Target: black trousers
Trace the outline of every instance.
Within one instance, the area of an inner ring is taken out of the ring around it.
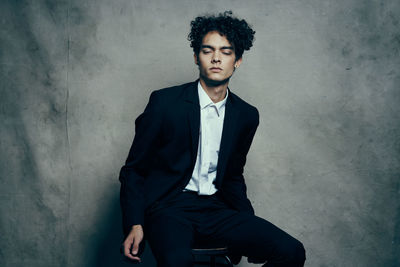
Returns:
[[[305,251],[303,245],[299,241],[264,219],[256,216],[236,211],[228,207],[217,195],[207,196],[200,196],[192,192],[182,192],[181,194],[170,200],[161,204],[153,210],[146,217],[144,232],[149,244],[156,259],[158,267],[186,267],[193,266],[193,258],[191,250],[194,244],[205,243],[216,246],[227,246],[232,254],[247,256],[249,261],[253,262],[262,263],[269,267],[300,267],[304,265],[305,257]]]

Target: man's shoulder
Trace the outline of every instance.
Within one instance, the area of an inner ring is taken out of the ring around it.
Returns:
[[[154,109],[161,110],[165,110],[165,108],[169,108],[174,107],[171,105],[177,105],[183,102],[180,100],[187,98],[187,91],[194,91],[189,89],[194,87],[196,82],[187,83],[155,90],[151,92],[148,106]]]
[[[242,112],[246,113],[248,115],[252,115],[258,117],[259,115],[259,113],[256,107],[244,100],[240,97],[234,93],[230,91],[229,93],[236,105],[241,108]]]

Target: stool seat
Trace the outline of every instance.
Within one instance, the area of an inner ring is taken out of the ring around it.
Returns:
[[[198,247],[197,247],[192,249],[192,253],[195,257],[194,265],[195,263],[195,265],[212,266],[210,267],[222,266],[233,267],[233,265],[230,260],[228,256],[228,248],[226,247],[206,248]],[[196,259],[196,256],[202,257],[203,256],[207,256],[209,257],[209,261],[207,261]],[[218,257],[224,260],[223,261],[222,263],[216,261],[217,256]]]

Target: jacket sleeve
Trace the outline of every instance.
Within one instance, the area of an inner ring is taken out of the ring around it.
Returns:
[[[120,195],[120,201],[122,212],[123,224],[124,232],[127,233],[133,225],[139,224],[144,225],[144,180],[152,166],[156,152],[163,119],[161,109],[161,101],[159,95],[154,92],[150,96],[149,102],[144,111],[135,121],[135,136],[125,164],[121,169],[119,179],[121,184]]]
[[[229,167],[231,170],[228,179],[224,180],[223,185],[223,194],[226,200],[231,204],[233,208],[241,212],[249,213],[254,215],[254,210],[249,199],[248,198],[246,193],[247,189],[244,178],[243,173],[247,155],[249,150],[256,131],[259,124],[259,113],[255,108],[255,114],[253,117],[254,119],[245,136],[242,140],[239,140],[239,146],[234,155],[233,162]]]

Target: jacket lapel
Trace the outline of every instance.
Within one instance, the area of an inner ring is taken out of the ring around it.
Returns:
[[[187,115],[188,121],[190,128],[192,145],[191,156],[191,167],[193,170],[197,156],[197,153],[199,141],[200,117],[200,111],[199,98],[197,89],[198,81],[194,81],[196,82],[191,83],[189,87],[186,90],[186,98],[185,96],[187,111]]]
[[[217,175],[215,183],[218,189],[220,187],[223,178],[225,174],[227,163],[232,150],[234,137],[236,133],[236,129],[238,122],[238,111],[237,107],[235,107],[232,95],[229,90],[229,93],[225,108],[225,114],[223,126],[223,129],[220,146],[217,169]]]

